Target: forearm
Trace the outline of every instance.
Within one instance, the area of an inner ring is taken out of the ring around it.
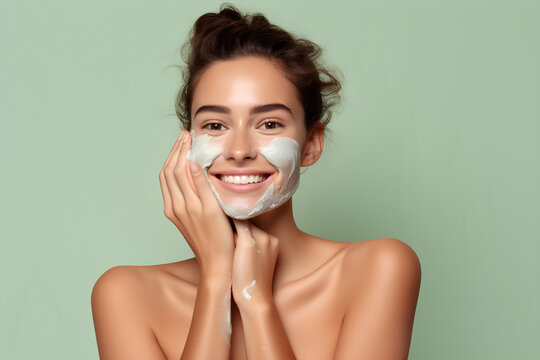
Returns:
[[[278,312],[272,299],[263,302],[259,304],[253,303],[246,304],[239,308],[242,319],[247,354],[248,360],[291,360],[296,359]]]
[[[207,359],[212,360],[229,359],[230,355],[230,347],[231,325],[230,316],[231,294],[231,286],[230,277],[222,276],[219,278],[202,278],[198,288],[191,324],[189,332],[181,359],[198,360]]]

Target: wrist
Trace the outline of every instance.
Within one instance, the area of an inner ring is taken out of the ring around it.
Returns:
[[[257,296],[253,295],[249,300],[242,296],[239,301],[235,301],[239,310],[242,315],[250,316],[256,314],[256,315],[265,314],[269,313],[275,309],[275,305],[274,300],[272,296]]]
[[[228,285],[232,278],[232,264],[226,264],[218,265],[214,264],[213,266],[209,266],[207,267],[201,266],[201,282],[219,283],[225,281]]]
[[[227,279],[207,278],[201,278],[197,291],[197,296],[201,296],[211,301],[216,300],[222,301],[224,297],[231,293],[231,281]]]

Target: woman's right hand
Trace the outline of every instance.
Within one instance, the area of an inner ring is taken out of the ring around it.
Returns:
[[[164,212],[166,217],[173,222],[180,231],[194,253],[200,265],[202,276],[220,276],[231,273],[235,246],[232,228],[225,214],[221,208],[211,189],[207,179],[200,166],[194,162],[190,163],[187,158],[187,153],[191,146],[191,135],[186,131],[182,131],[174,145],[159,175],[164,202]]]

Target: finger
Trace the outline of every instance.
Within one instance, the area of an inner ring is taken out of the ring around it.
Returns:
[[[176,163],[179,156],[179,152],[182,145],[186,136],[187,132],[183,131],[178,142],[178,143],[171,154],[171,156],[165,167],[163,171],[166,182],[167,188],[171,197],[172,205],[175,210],[183,208],[185,204],[184,198],[176,180],[174,172]]]
[[[195,162],[190,162],[190,172],[196,189],[202,204],[203,209],[210,209],[214,207],[219,207],[217,200],[211,188],[208,180],[199,164]]]
[[[257,244],[257,248],[261,250],[261,251],[267,249],[270,245],[272,236],[266,232],[259,228],[254,224],[250,222],[249,221],[249,225],[251,233]]]
[[[180,144],[185,132],[181,131],[172,148],[164,164],[163,168],[164,168],[169,164],[170,160],[174,154],[176,149],[178,148]]]
[[[179,155],[176,162],[175,171],[176,179],[180,189],[187,203],[195,206],[195,204],[201,204],[196,194],[191,187],[188,179],[190,175],[187,169],[187,165],[189,162],[187,158],[187,153],[190,148],[191,144],[191,137],[188,133],[184,138],[183,142],[179,150]]]
[[[190,164],[190,160],[186,152],[186,159],[187,157],[186,166],[186,171],[188,174],[187,178],[190,186],[193,192],[199,197],[199,194],[196,187],[194,183],[193,177],[191,173]],[[191,135],[189,138],[189,144],[190,144],[188,148],[191,150],[192,140]]]
[[[200,198],[200,195],[198,191],[194,182],[193,176],[191,170],[190,162],[188,161],[186,165],[186,170],[188,174],[188,181],[191,188],[194,193]]]
[[[249,227],[249,222],[245,220],[239,220],[233,219],[233,221],[237,231],[237,246],[242,245],[255,246],[256,242],[253,238]]]
[[[179,146],[183,135],[181,131],[173,146],[166,160],[162,169],[159,174],[159,180],[163,198],[164,204],[165,214],[168,218],[172,215],[169,210],[172,210],[172,205],[171,196],[168,187],[164,172],[175,152]]]
[[[170,193],[167,186],[166,180],[163,174],[164,173],[160,173],[159,178],[160,185],[162,193],[164,204],[164,208],[166,217],[167,217],[171,216],[170,209],[172,209],[172,205]]]

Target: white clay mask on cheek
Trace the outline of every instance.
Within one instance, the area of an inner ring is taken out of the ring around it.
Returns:
[[[199,136],[195,138],[192,130],[191,134],[192,140],[192,145],[190,150],[187,154],[187,157],[190,162],[196,162],[200,165],[204,172],[207,177],[207,169],[212,163],[223,151],[223,141],[218,140],[214,137],[212,137],[206,134]]]
[[[256,205],[244,219],[251,218],[277,207],[281,205],[291,198],[298,187],[300,176],[300,158],[299,145],[294,139],[283,137],[281,138],[276,138],[267,145],[259,149],[260,153],[266,158],[268,162],[275,166],[279,172],[279,179],[275,179],[258,201]]]
[[[299,158],[300,160],[299,145],[295,140],[286,137],[273,139],[269,144],[260,148],[259,151],[266,159],[270,163],[278,169],[279,174],[273,174],[280,179],[274,179],[272,183],[258,200],[255,205],[250,205],[241,200],[236,201],[234,200],[224,203],[208,178],[207,169],[211,164],[223,151],[223,139],[218,137],[213,137],[206,134],[193,138],[193,131],[192,133],[192,147],[187,156],[190,161],[195,161],[201,166],[220,205],[225,213],[232,218],[237,219],[249,219],[279,206],[286,202],[295,192],[299,183],[300,173]]]

